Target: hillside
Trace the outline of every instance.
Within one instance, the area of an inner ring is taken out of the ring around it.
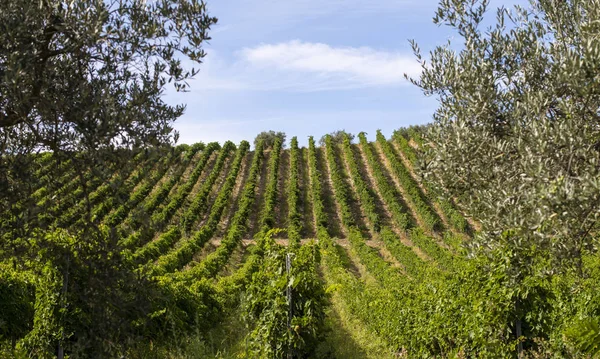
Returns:
[[[260,325],[275,327],[272,318],[265,321],[265,313],[277,309],[261,302],[276,298],[285,300],[287,282],[273,284],[268,256],[276,255],[275,269],[282,271],[284,253],[293,252],[292,273],[312,284],[310,288],[293,288],[300,306],[313,305],[317,315],[303,307],[293,311],[291,321],[309,318],[309,322],[297,325],[291,341],[301,338],[302,345],[293,349],[280,349],[278,356],[289,350],[300,354],[305,350],[322,357],[392,357],[402,352],[406,338],[399,334],[405,314],[399,308],[410,283],[417,283],[431,276],[445,276],[452,272],[463,239],[470,235],[471,227],[450,203],[440,200],[413,170],[417,160],[415,149],[421,141],[417,132],[402,129],[388,140],[379,132],[376,141],[369,143],[363,133],[356,142],[335,143],[331,137],[319,148],[311,137],[308,148],[299,148],[295,137],[286,150],[279,141],[272,148],[250,151],[248,142],[199,145],[174,148],[170,155],[163,158],[136,156],[136,168],[116,170],[109,182],[99,183],[89,179],[92,220],[117,232],[125,258],[143,273],[187,286],[196,292],[213,293],[219,306],[200,313],[211,328],[198,335],[185,334],[189,341],[200,340],[206,355],[232,356],[244,352],[253,358],[261,344],[275,340],[256,330]],[[62,185],[44,184],[44,172],[52,167],[48,163],[41,170],[35,201],[39,203],[52,202],[57,227],[68,228],[77,224],[87,202],[82,191],[74,186],[73,169],[65,165]],[[249,316],[247,303],[240,305],[240,293],[262,293],[254,317],[243,323],[240,318]],[[167,343],[163,349],[150,349],[141,344],[141,356],[172,354]],[[279,302],[280,330],[287,331],[286,318],[289,312]],[[279,289],[268,295],[262,292],[272,285]],[[272,229],[283,229],[272,233],[274,242],[264,235]],[[319,337],[314,345],[305,343]],[[264,356],[276,355],[265,351]]]

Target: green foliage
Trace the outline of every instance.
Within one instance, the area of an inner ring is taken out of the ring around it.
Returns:
[[[0,304],[0,348],[3,341],[11,342],[11,344],[24,337],[33,327],[35,292],[35,277],[28,273],[18,272],[8,264],[0,264]]]
[[[311,135],[309,138],[308,159],[308,163],[310,175],[311,189],[311,197],[315,219],[317,227],[322,226],[327,227],[327,216],[325,215],[323,202],[321,198],[322,191],[321,182],[321,174],[317,167],[317,163],[315,143],[313,138]]]
[[[209,39],[208,31],[218,20],[209,15],[204,2],[195,0],[146,2],[129,1],[78,0],[70,2],[42,1],[38,2],[14,1],[0,3],[0,133],[0,250],[1,260],[12,257],[21,265],[34,267],[40,260],[38,276],[42,267],[58,265],[63,258],[40,258],[49,253],[62,255],[48,238],[58,227],[68,228],[69,236],[76,236],[66,253],[81,253],[81,244],[97,241],[98,224],[112,207],[121,205],[129,185],[136,185],[126,181],[137,164],[136,156],[147,149],[164,150],[178,138],[171,125],[184,111],[184,106],[170,106],[161,99],[169,83],[177,90],[184,90],[198,70],[189,64],[200,64],[205,55],[201,45]],[[73,336],[83,346],[87,345],[84,336],[104,335],[102,325],[116,325],[104,339],[106,346],[120,330],[119,322],[91,316],[95,321],[93,327],[83,309],[82,314],[72,319],[79,326]],[[95,276],[94,268],[101,267],[102,257],[91,256],[81,271],[96,279],[89,284],[95,290],[102,288],[104,279],[110,289],[111,277]],[[38,189],[38,153],[50,152],[49,166]],[[59,351],[55,345],[51,351],[33,339],[33,357],[44,357]],[[106,256],[119,256],[116,235],[106,241]],[[136,204],[136,199],[110,218],[119,223]],[[121,276],[128,268],[114,269],[115,280]],[[34,326],[33,332],[54,330],[51,324],[45,329]],[[80,304],[61,296],[75,310]],[[100,311],[92,305],[97,301],[90,299],[89,309]],[[61,333],[57,331],[47,336],[48,341]],[[118,187],[118,196],[106,195]],[[144,198],[151,185],[140,192]],[[54,315],[55,309],[48,309],[46,315]],[[192,146],[189,152],[198,151],[197,146]],[[103,356],[99,349],[94,355]],[[108,302],[118,307],[118,302]]]
[[[143,244],[151,238],[153,232],[151,228],[152,222],[151,220],[154,216],[154,220],[161,219],[166,219],[167,212],[161,215],[160,212],[155,212],[166,199],[171,191],[178,183],[190,162],[200,148],[191,146],[190,151],[182,153],[182,159],[175,164],[175,169],[171,174],[152,195],[149,199],[143,202],[133,215],[129,227],[136,230],[125,238],[122,239],[120,244],[127,248]],[[172,205],[176,205],[175,201]]]
[[[369,165],[372,170],[377,186],[381,192],[382,198],[388,207],[397,226],[403,229],[407,229],[413,225],[411,216],[410,218],[408,214],[408,210],[398,199],[402,198],[401,194],[398,191],[388,180],[385,176],[383,168],[383,164],[380,163],[378,158],[367,140],[364,132],[359,134],[360,144],[366,155],[368,165]]]
[[[372,231],[376,232],[380,232],[380,219],[375,208],[375,194],[362,177],[359,170],[358,163],[353,152],[350,137],[346,137],[343,142],[343,152],[350,170],[350,174],[360,200],[361,206],[366,214]]]
[[[159,236],[156,240],[148,243],[142,247],[133,254],[133,259],[136,263],[141,264],[145,263],[152,259],[156,259],[162,254],[166,252],[175,242],[181,238],[181,232],[178,227],[173,227]]]
[[[574,342],[578,349],[594,358],[599,357],[600,355],[600,330],[597,318],[589,318],[589,319],[581,321],[567,331],[566,335]]]
[[[151,273],[155,275],[161,275],[182,267],[191,260],[194,254],[198,250],[213,236],[217,228],[219,221],[232,193],[243,159],[249,148],[249,142],[243,141],[240,145],[233,162],[231,170],[216,198],[208,218],[204,226],[187,238],[182,241],[180,246],[175,250],[159,258],[156,264],[150,267]],[[251,167],[251,172],[257,177],[258,167],[253,171],[254,166],[259,166],[262,156],[256,154]]]
[[[431,185],[430,181],[422,181],[422,183],[428,192],[428,198],[432,201],[437,201],[443,213],[452,227],[461,232],[465,232],[469,231],[468,224],[464,217],[454,206],[451,199],[444,198],[438,189]],[[421,171],[419,157],[415,149],[409,145],[409,139],[415,139],[416,137],[409,137],[408,131],[396,130],[393,135],[393,139],[398,146],[400,151],[408,160],[420,176],[420,169]]]
[[[34,358],[54,358],[56,352],[61,350],[73,357],[103,356],[112,357],[122,355],[132,343],[142,339],[162,342],[170,340],[182,332],[188,332],[198,326],[209,325],[214,318],[211,311],[218,307],[210,295],[210,287],[202,291],[195,291],[178,283],[156,282],[135,273],[129,262],[112,250],[114,245],[105,227],[101,232],[88,236],[86,242],[77,242],[76,238],[63,231],[57,231],[32,244],[40,248],[38,260],[19,269],[31,274],[31,284],[35,289],[35,298],[25,294],[20,300],[32,300],[18,305],[26,311],[19,314],[23,320],[15,323],[23,326],[34,325],[17,344],[17,349]],[[26,321],[27,309],[30,305],[35,310],[31,321]],[[18,328],[11,335],[20,334]],[[18,303],[7,301],[9,305]]]
[[[410,173],[398,157],[395,152],[392,146],[378,129],[377,134],[377,141],[381,147],[384,154],[389,162],[393,172],[396,176],[407,195],[408,199],[413,203],[416,213],[421,219],[426,229],[431,231],[440,229],[440,220],[436,213],[434,212],[427,199],[411,176]]]
[[[192,263],[191,268],[184,272],[178,273],[179,280],[192,281],[201,277],[210,277],[216,275],[219,269],[225,264],[245,232],[245,227],[255,196],[261,164],[263,160],[262,141],[257,145],[251,166],[249,175],[238,203],[238,209],[232,219],[227,233],[217,250],[209,255],[200,263]],[[232,189],[235,180],[231,184]],[[216,228],[217,221],[213,226]]]
[[[277,197],[277,188],[280,159],[282,147],[282,141],[277,137],[274,141],[268,166],[268,175],[267,182],[264,194],[264,204],[261,211],[260,218],[260,231],[264,233],[271,229],[275,223],[275,209]]]
[[[221,171],[231,151],[235,149],[235,145],[228,140],[224,145],[214,166],[211,173],[204,183],[183,215],[181,222],[186,232],[189,233],[198,216],[206,209],[207,203],[207,198],[217,178],[221,175]],[[246,140],[240,144],[240,152],[246,153],[248,149],[249,145]]]
[[[249,335],[250,347],[252,351],[252,357],[265,358],[304,358],[313,357],[318,344],[322,338],[318,336],[324,324],[324,308],[326,304],[326,294],[318,275],[317,268],[320,260],[317,246],[313,243],[296,248],[292,255],[290,272],[286,272],[286,262],[287,248],[276,245],[268,233],[261,241],[265,241],[265,252],[258,271],[253,275],[246,292],[245,303],[249,324],[253,328]],[[286,295],[287,288],[291,289],[292,303],[288,301]]]
[[[198,180],[212,154],[220,149],[220,145],[215,142],[211,142],[202,153],[201,158],[199,159],[185,183],[183,183],[171,197],[167,205],[163,207],[162,211],[153,215],[151,219],[153,225],[151,226],[159,229],[169,222],[177,210],[182,206]],[[227,142],[225,151],[229,151],[234,144],[230,142]]]
[[[342,169],[336,160],[336,155],[332,137],[328,135],[325,136],[325,141],[327,160],[330,170],[330,174],[332,179],[336,200],[340,205],[342,221],[345,226],[349,227],[355,225],[355,220],[350,207],[350,201],[352,200],[350,190],[346,183]]]
[[[451,44],[434,48],[426,62],[414,41],[413,47],[423,69],[420,78],[411,80],[427,95],[437,96],[439,106],[434,115],[435,123],[423,135],[424,141],[420,143],[426,153],[423,163],[426,175],[463,210],[482,224],[482,231],[470,243],[471,255],[487,265],[469,280],[487,283],[491,286],[502,285],[512,307],[511,337],[516,339],[518,326],[523,326],[524,348],[531,347],[535,336],[548,337],[551,344],[560,347],[562,333],[548,325],[555,312],[569,307],[574,299],[562,294],[556,299],[550,298],[548,292],[556,289],[550,283],[569,281],[572,291],[585,276],[584,258],[588,252],[596,255],[595,235],[600,211],[600,163],[598,113],[600,106],[600,89],[597,69],[600,62],[600,39],[597,35],[600,21],[600,4],[596,1],[571,0],[567,1],[533,0],[530,8],[497,9],[496,22],[487,29],[482,29],[489,2],[444,1],[440,5],[433,22],[448,26],[457,31],[463,46],[456,52]]]
[[[287,227],[288,238],[295,241],[299,241],[301,238],[301,232],[303,224],[303,215],[300,210],[300,196],[299,179],[300,151],[298,147],[298,142],[296,137],[291,138],[290,155],[290,174],[287,183],[287,196],[289,212],[288,213],[288,229]]]
[[[449,251],[442,247],[424,233],[422,229],[418,228],[414,228],[409,231],[409,236],[412,242],[421,249],[428,255],[437,262],[437,264],[441,267],[445,269],[452,269],[454,259],[452,255]]]
[[[417,256],[417,254],[409,247],[405,246],[389,227],[383,227],[380,233],[380,237],[385,244],[386,247],[390,252],[402,265],[407,274],[415,278],[425,275],[431,267]]]
[[[153,145],[167,141],[172,137],[170,124],[183,113],[183,106],[171,107],[162,101],[161,96],[167,84],[172,83],[177,90],[186,90],[186,82],[199,71],[192,66],[184,66],[183,58],[199,64],[205,55],[200,45],[209,38],[207,32],[217,19],[208,15],[205,4],[201,1],[145,3],[132,1],[113,3],[95,0],[79,0],[67,6],[61,3],[43,2],[35,6],[25,2],[3,3],[0,8],[1,43],[5,44],[0,51],[0,92],[4,95],[0,110],[0,127],[3,138],[12,138],[2,145],[3,149],[19,145],[28,151],[37,146],[46,146],[53,151],[93,150],[116,146],[116,141],[127,146]]]
[[[147,177],[143,179],[141,184],[132,191],[127,201],[119,206],[109,214],[107,216],[105,220],[105,224],[110,227],[115,227],[123,222],[134,208],[148,196],[157,182],[164,176],[168,169],[171,161],[177,162],[182,152],[178,150],[170,153],[161,160],[156,162],[152,170],[153,170]]]

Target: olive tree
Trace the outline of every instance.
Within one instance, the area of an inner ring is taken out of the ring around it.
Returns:
[[[172,126],[186,107],[166,104],[162,97],[168,85],[181,92],[187,89],[187,81],[196,75],[205,53],[202,46],[209,39],[208,32],[218,19],[209,14],[204,0],[160,0],[156,1],[108,0],[36,1],[12,0],[0,3],[0,260],[8,260],[14,271],[30,271],[35,279],[35,314],[32,329],[22,343],[31,357],[74,356],[119,356],[123,345],[139,338],[150,314],[165,309],[154,306],[151,297],[169,298],[164,289],[135,274],[121,257],[115,232],[98,226],[91,220],[89,200],[91,178],[101,183],[112,177],[116,170],[123,170],[157,148],[172,150],[177,138]],[[52,188],[59,188],[74,178],[64,178],[65,169],[70,169],[75,177],[77,190],[82,191],[87,202],[77,227],[61,228],[49,208],[65,199],[49,192],[45,206],[40,204],[33,195],[42,167],[45,175],[44,183],[58,183]]]
[[[319,140],[319,144],[320,146],[324,146],[326,141],[327,136],[330,136],[332,141],[337,144],[342,144],[347,137],[351,143],[355,138],[354,134],[349,133],[342,129],[343,130],[338,130],[334,131],[329,134],[323,135]]]
[[[269,130],[270,131],[264,131],[260,133],[255,137],[254,142],[255,148],[260,141],[264,142],[263,143],[263,148],[268,149],[272,148],[274,144],[276,139],[278,139],[282,142],[282,146],[285,147],[285,142],[286,136],[285,132]]]
[[[116,148],[132,149],[171,143],[177,138],[171,125],[184,112],[184,105],[170,106],[161,99],[167,84],[172,83],[176,90],[187,90],[186,81],[197,73],[197,68],[183,64],[199,64],[205,55],[201,44],[210,39],[207,32],[217,19],[208,14],[203,0],[119,1],[90,0],[62,1],[35,1],[5,1],[0,4],[0,139],[0,183],[3,199],[23,189],[23,161],[29,160],[31,152],[47,151],[70,160],[81,158],[88,164],[96,162],[100,155]],[[83,161],[74,161],[75,166]]]
[[[425,59],[415,41],[411,43],[422,68],[420,77],[410,80],[429,96],[435,96],[439,101],[432,125],[426,136],[426,155],[422,164],[425,174],[434,180],[471,216],[481,223],[483,229],[470,244],[474,256],[489,259],[480,280],[498,281],[507,288],[507,296],[513,298],[516,336],[521,334],[521,324],[538,292],[555,276],[572,271],[582,274],[584,254],[594,250],[600,206],[600,1],[583,0],[534,0],[528,7],[502,8],[497,9],[495,23],[488,28],[482,28],[489,0],[441,0],[433,22],[455,28],[461,42],[457,48],[450,43],[435,48]],[[530,325],[543,323],[543,318],[529,318]],[[547,300],[540,293],[536,299]]]

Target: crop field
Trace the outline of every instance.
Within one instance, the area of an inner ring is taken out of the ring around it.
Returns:
[[[91,220],[117,234],[123,257],[141,273],[204,293],[205,308],[194,313],[207,323],[198,337],[207,356],[265,355],[275,356],[306,351],[321,357],[402,357],[406,341],[417,340],[402,330],[409,324],[410,307],[403,307],[403,302],[417,300],[411,287],[431,278],[443,278],[450,275],[460,259],[461,242],[471,234],[472,227],[453,205],[435,194],[431,188],[417,176],[414,167],[418,165],[416,151],[421,141],[418,132],[401,129],[388,139],[378,132],[375,142],[369,142],[363,132],[353,144],[348,136],[340,140],[326,135],[319,147],[311,136],[307,148],[299,148],[297,138],[292,138],[287,149],[279,139],[268,149],[260,141],[252,152],[248,142],[174,147],[167,156],[157,157],[142,153],[135,157],[132,169],[116,169],[109,182],[99,183],[90,177],[87,183],[90,195],[86,198],[74,179],[78,174],[68,164],[62,165],[61,183],[44,183],[45,171],[52,167],[50,163],[41,166],[34,198],[39,204],[50,203],[56,228],[70,228],[83,220],[84,206],[91,206]],[[272,343],[284,342],[280,349]]]

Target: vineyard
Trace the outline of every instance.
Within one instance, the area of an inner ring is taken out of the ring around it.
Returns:
[[[600,0],[534,0],[499,6],[487,0],[439,0],[432,24],[447,29],[436,38],[418,20],[427,4],[399,4],[282,2],[277,4],[207,4],[205,0],[32,2],[14,0],[0,2],[0,296],[0,358],[72,359],[85,358],[179,359],[190,358],[505,358],[509,359],[600,358]],[[387,128],[403,120],[429,123],[396,130],[389,138],[381,132],[351,134],[341,130],[316,138],[286,140],[285,132],[263,131],[250,141],[183,144],[231,131],[230,138],[244,138],[265,121],[277,121],[279,129],[336,125],[341,116],[350,128],[367,120]],[[419,99],[399,85],[405,79],[435,103]],[[177,93],[189,91],[196,84],[190,114]],[[396,33],[408,35],[413,57],[398,45]],[[215,34],[221,45],[209,51],[204,47]],[[220,54],[212,66],[204,58],[213,52]],[[213,33],[219,20],[212,11],[227,22]]]
[[[432,353],[438,351],[436,340],[414,325],[415,311],[436,312],[423,307],[435,303],[418,301],[424,295],[420,287],[424,281],[445,281],[460,264],[461,242],[470,235],[472,228],[451,203],[441,199],[414,171],[420,139],[419,133],[412,129],[396,131],[389,141],[378,131],[376,142],[369,142],[363,132],[355,144],[349,136],[337,138],[327,135],[319,148],[311,136],[308,148],[300,148],[295,137],[287,150],[280,138],[267,148],[259,141],[251,152],[249,142],[174,147],[167,156],[158,157],[148,153],[137,154],[132,169],[115,169],[109,182],[99,183],[89,174],[84,174],[91,192],[87,200],[73,178],[75,174],[67,163],[60,164],[62,183],[45,183],[45,172],[57,165],[43,156],[39,160],[39,181],[34,200],[53,214],[55,228],[72,229],[83,219],[84,206],[91,205],[91,220],[117,236],[124,259],[135,271],[180,290],[189,291],[184,303],[179,302],[157,315],[165,323],[175,320],[191,331],[195,328],[207,354],[277,357],[313,355],[327,357],[393,357],[407,352]],[[42,304],[32,303],[34,322]],[[220,342],[208,339],[219,335],[228,339]],[[23,335],[23,327],[12,330]],[[147,356],[153,349],[144,348]]]

